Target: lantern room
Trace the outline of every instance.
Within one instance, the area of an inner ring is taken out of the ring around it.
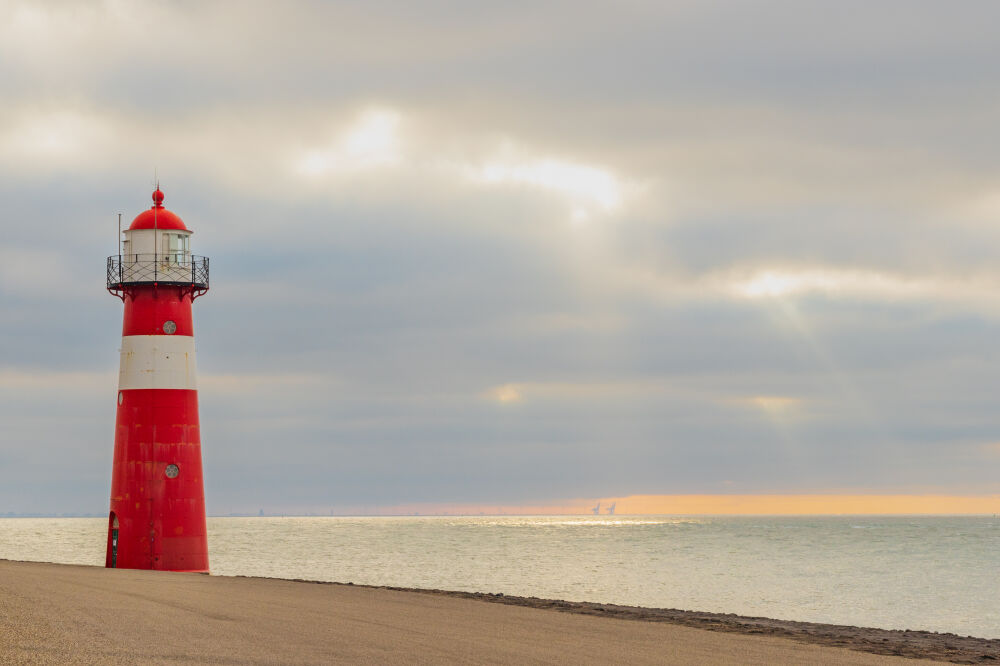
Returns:
[[[192,232],[188,230],[182,220],[175,214],[162,206],[164,195],[158,188],[153,194],[154,206],[138,215],[125,232],[122,250],[122,256],[137,255],[162,255],[165,260],[176,262],[190,260],[190,237]]]
[[[121,242],[121,255],[108,258],[108,289],[114,292],[121,292],[128,285],[153,284],[190,286],[197,296],[208,288],[208,258],[194,256],[191,252],[191,233],[180,217],[163,207],[164,193],[157,188],[152,195],[154,206],[139,214],[124,233],[124,238]]]

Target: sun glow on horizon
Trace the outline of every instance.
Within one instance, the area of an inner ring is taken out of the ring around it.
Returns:
[[[616,504],[615,515],[835,515],[992,515],[1000,513],[1000,495],[963,496],[932,494],[745,494],[739,495],[691,494],[687,495],[638,495],[592,499],[575,499],[533,504],[419,503],[380,507],[379,514],[387,515],[593,515],[592,508],[600,500],[602,518],[606,515],[606,507]]]
[[[901,514],[940,515],[963,514],[1000,514],[1000,495],[972,496],[904,494],[762,494],[758,495],[640,495],[606,499],[607,502],[617,502],[619,513],[642,514],[784,515],[878,515]]]

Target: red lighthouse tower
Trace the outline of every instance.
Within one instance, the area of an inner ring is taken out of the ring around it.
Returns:
[[[208,560],[192,314],[192,302],[209,289],[209,259],[190,254],[190,231],[178,216],[162,207],[164,194],[157,188],[153,195],[154,207],[138,215],[125,233],[121,254],[107,258],[107,289],[124,301],[124,312],[106,566],[122,568],[208,572]]]

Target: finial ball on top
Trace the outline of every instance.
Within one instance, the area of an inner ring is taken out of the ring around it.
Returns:
[[[164,195],[162,191],[158,188],[152,193],[152,198],[156,207],[162,207],[162,203],[164,199]]]

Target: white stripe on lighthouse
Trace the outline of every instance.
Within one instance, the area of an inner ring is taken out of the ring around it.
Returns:
[[[122,337],[119,385],[119,390],[140,389],[183,389],[196,390],[196,373],[194,340],[193,336],[169,335],[138,335]]]

